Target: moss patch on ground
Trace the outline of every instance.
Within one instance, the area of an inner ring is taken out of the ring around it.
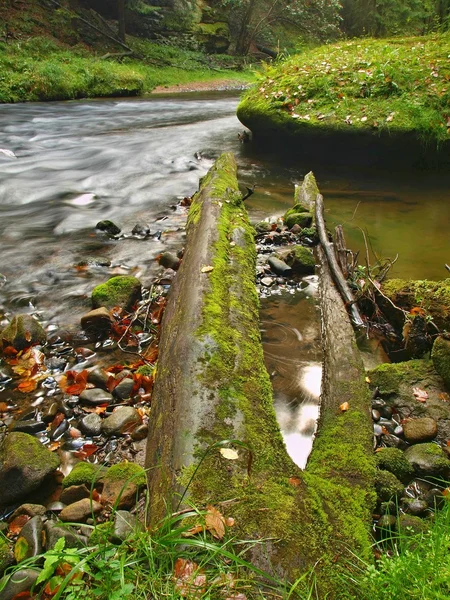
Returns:
[[[268,68],[256,87],[245,95],[238,109],[238,118],[255,133],[278,130],[290,135],[343,133],[347,135],[362,134],[372,137],[410,134],[428,144],[436,146],[448,141],[448,108],[450,100],[449,75],[450,34],[425,37],[382,39],[359,39],[326,46],[311,50]]]

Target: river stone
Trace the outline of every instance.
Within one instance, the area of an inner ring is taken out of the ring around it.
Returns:
[[[437,444],[431,443],[424,443],[412,446],[405,451],[405,456],[419,476],[427,476],[447,478],[450,472],[450,462],[441,448]]]
[[[79,485],[73,485],[68,487],[63,490],[60,497],[60,501],[66,505],[69,505],[86,498],[90,498],[90,491],[84,483]]]
[[[402,535],[414,535],[427,532],[429,529],[429,523],[419,517],[413,515],[405,514],[399,517],[398,525],[399,531]]]
[[[114,506],[118,509],[130,509],[135,505],[138,495],[139,489],[146,485],[146,478],[145,469],[134,463],[123,462],[110,467],[103,479],[104,486],[102,491],[101,500],[102,503],[110,506]]]
[[[55,521],[49,520],[44,524],[45,540],[45,546],[46,550],[53,549],[56,544],[62,536],[65,540],[65,548],[80,548],[84,545],[82,541],[75,531],[67,526],[58,525]]]
[[[112,402],[113,396],[109,392],[102,390],[98,388],[93,388],[91,389],[86,389],[80,394],[79,398],[82,403],[94,406],[104,404],[108,404]]]
[[[268,258],[268,263],[272,270],[275,274],[280,275],[284,277],[290,276],[292,273],[292,268],[283,261],[274,256]]]
[[[379,519],[376,525],[377,530],[390,530],[395,528],[397,521],[397,520],[396,516],[388,514],[383,514]]]
[[[101,504],[89,498],[84,498],[65,507],[61,512],[59,516],[60,520],[64,522],[70,522],[79,523],[84,522],[93,515],[100,513],[103,508]]]
[[[402,451],[397,448],[391,447],[393,448],[381,448],[375,455],[375,459],[377,464],[380,469],[388,471],[397,477],[401,481],[406,482],[410,480],[414,474],[414,470]]]
[[[289,214],[285,219],[285,224],[288,229],[291,229],[294,225],[298,225],[302,228],[308,228],[312,225],[313,218],[312,214],[308,212],[299,213],[295,213]]]
[[[19,500],[24,496],[38,488],[45,478],[57,469],[60,463],[58,455],[49,451],[33,436],[20,432],[12,432],[5,437],[0,446],[0,491],[1,489],[0,505],[6,505],[11,504]]]
[[[148,434],[148,425],[146,424],[142,424],[137,427],[136,427],[131,434],[131,438],[135,441],[139,441],[147,438]]]
[[[127,538],[134,532],[136,531],[138,524],[137,518],[128,511],[122,510],[116,510],[114,517],[114,523],[112,535],[112,541],[117,542],[123,542]]]
[[[426,501],[418,498],[402,498],[402,507],[405,512],[412,515],[417,516],[421,515],[428,509],[428,505]]]
[[[12,431],[27,433],[31,435],[47,430],[47,425],[42,421],[37,421],[33,419],[26,420],[19,420],[15,422],[13,426]]]
[[[38,321],[28,314],[14,316],[9,324],[3,330],[0,335],[0,346],[12,346],[17,350],[22,350],[30,345],[43,344],[47,341],[47,335],[45,331]]]
[[[114,389],[113,391],[113,395],[120,399],[126,399],[130,398],[134,385],[133,379],[127,377],[127,378],[122,379]]]
[[[88,373],[87,382],[93,384],[95,387],[107,390],[106,387],[108,381],[111,376],[111,374],[100,368],[97,367]]]
[[[114,321],[107,308],[103,307],[93,309],[81,317],[81,326],[86,332],[105,333],[110,332]]]
[[[376,472],[375,483],[375,487],[379,500],[387,502],[394,498],[398,498],[404,493],[404,486],[393,474],[388,471],[380,470]]]
[[[0,593],[0,600],[11,600],[18,595],[31,589],[38,577],[41,571],[40,569],[34,569],[29,568],[25,569],[20,569],[16,571],[7,579],[7,583]],[[0,583],[0,585],[3,584],[6,579],[5,577]]]
[[[261,283],[263,286],[268,287],[272,286],[274,282],[274,279],[271,277],[265,277],[261,279]]]
[[[109,309],[116,307],[122,308],[128,311],[132,309],[136,302],[141,299],[141,282],[136,278],[132,276],[114,276],[105,283],[96,286],[92,292],[92,304],[93,308],[105,307]]]
[[[431,355],[432,360],[435,368],[444,381],[447,387],[450,387],[450,340],[446,339],[439,335],[434,342]]]
[[[94,413],[88,413],[79,421],[78,425],[80,429],[85,435],[94,437],[100,435],[101,431],[102,418],[98,414]]]
[[[175,271],[177,271],[180,265],[180,261],[176,255],[170,252],[166,252],[162,253],[159,259],[159,264],[165,268],[169,268]]]
[[[118,435],[129,433],[136,425],[141,424],[141,418],[138,412],[135,408],[126,406],[127,407],[120,407],[113,412],[110,416],[103,420],[101,429],[103,434],[107,436]]]
[[[262,233],[267,233],[271,231],[272,231],[272,224],[266,221],[262,221],[260,222],[259,222],[254,226],[257,233],[261,234]]]
[[[17,517],[22,515],[26,515],[30,517],[39,516],[44,516],[46,512],[46,507],[40,504],[24,503],[17,508],[12,514],[9,518],[9,521],[13,521]]]
[[[314,274],[315,270],[315,259],[312,250],[300,245],[289,246],[287,249],[278,251],[276,255],[279,259],[284,261],[291,267],[294,274],[303,275]]]
[[[96,229],[106,232],[109,235],[116,235],[120,234],[121,230],[115,223],[109,220],[101,220],[103,221],[99,221],[96,225]]]
[[[405,439],[411,444],[430,441],[436,437],[438,431],[438,427],[436,421],[429,417],[424,417],[422,418],[417,418],[409,420],[403,424],[403,431]]]
[[[14,552],[16,560],[18,563],[28,558],[36,556],[42,552],[42,543],[43,521],[40,516],[35,516],[26,523],[22,528],[16,542]]]

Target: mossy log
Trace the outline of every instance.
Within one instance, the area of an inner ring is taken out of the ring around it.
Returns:
[[[249,539],[267,540],[254,545],[251,558],[261,566],[291,580],[314,568],[321,596],[341,597],[339,575],[353,552],[365,560],[370,560],[369,527],[373,494],[374,463],[371,450],[372,438],[368,396],[363,369],[345,309],[325,267],[322,272],[322,294],[325,301],[323,316],[326,354],[323,403],[319,431],[307,469],[302,472],[287,455],[274,411],[271,385],[264,364],[259,329],[258,300],[254,281],[256,254],[253,235],[237,185],[235,160],[231,154],[223,154],[201,182],[200,189],[194,198],[188,218],[186,252],[172,287],[163,321],[159,359],[150,419],[146,462],[150,497],[150,526],[177,507],[180,496],[187,484],[190,501],[200,507],[212,503],[237,522],[232,534]],[[246,446],[234,445],[239,455],[238,460],[227,460],[220,452],[220,441],[229,439],[240,440]],[[350,409],[344,412],[338,407],[346,400]]]

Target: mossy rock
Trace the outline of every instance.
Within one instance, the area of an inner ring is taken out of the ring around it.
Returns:
[[[414,474],[414,469],[405,457],[403,452],[396,448],[382,448],[377,452],[375,456],[378,467],[383,470],[388,471],[397,477],[401,481],[405,483],[411,479]]]
[[[444,381],[446,386],[450,388],[450,341],[440,336],[436,338],[436,339],[433,345],[431,356],[435,368]]]
[[[13,553],[12,548],[6,539],[0,536],[0,576],[3,575],[4,571],[15,562]]]
[[[441,447],[434,443],[423,443],[421,444],[416,444],[408,448],[405,452],[405,456],[419,476],[425,477],[447,479],[450,474],[450,462],[441,448]]]
[[[282,260],[292,268],[293,273],[300,275],[314,274],[315,270],[315,259],[312,250],[300,245],[294,245],[285,250],[281,250],[276,253],[276,257]]]
[[[195,36],[200,45],[209,53],[225,53],[230,45],[231,37],[228,23],[224,22],[217,22],[215,23],[199,23],[196,27]]]
[[[313,218],[312,214],[308,212],[290,212],[294,209],[290,209],[288,216],[287,212],[284,217],[284,221],[287,228],[290,229],[296,224],[303,228],[308,228],[312,225]]]
[[[413,515],[401,514],[398,520],[398,530],[401,535],[406,536],[413,536],[418,534],[425,533],[430,529],[430,522]]]
[[[256,233],[260,234],[263,233],[267,233],[271,231],[272,231],[272,224],[267,221],[260,221],[262,222],[258,222],[255,226],[254,225]]]
[[[376,475],[375,482],[375,487],[377,495],[380,501],[388,502],[392,499],[397,499],[404,493],[404,486],[395,475],[388,471],[384,470],[379,470]]]
[[[98,482],[101,477],[106,472],[104,468],[87,462],[79,462],[74,467],[70,473],[65,477],[62,483],[62,487],[65,489],[74,485],[86,485],[86,487],[91,488],[94,482]]]
[[[0,446],[0,488],[1,492],[0,505],[8,505],[14,503],[38,488],[44,480],[56,470],[60,463],[58,455],[48,450],[41,442],[31,435],[20,432],[10,432],[4,439]]]
[[[13,317],[9,325],[5,327],[0,335],[0,348],[4,347],[8,345],[12,346],[19,351],[31,345],[40,344],[44,344],[47,340],[47,334],[39,322],[30,315],[25,314],[23,315],[17,315]]]
[[[147,377],[152,377],[155,371],[155,366],[153,365],[147,365],[147,364],[139,367],[136,371],[136,373]]]
[[[146,473],[144,469],[136,463],[126,462],[121,462],[109,468],[103,478],[104,482],[108,481],[113,482],[128,482],[133,483],[138,487],[146,485]]]
[[[141,282],[136,278],[132,276],[117,276],[110,279],[105,283],[96,286],[92,292],[92,305],[94,309],[104,306],[108,309],[116,307],[124,308],[126,310],[131,310],[136,302],[141,299]]]
[[[425,360],[417,359],[398,363],[383,363],[368,373],[371,383],[371,387],[378,388],[381,396],[387,396],[400,393],[401,385],[407,382],[412,384],[428,378],[430,369],[430,362]]]
[[[99,524],[95,526],[89,539],[89,544],[92,545],[97,545],[95,544],[103,545],[108,542],[112,534],[114,529],[114,525],[112,521],[107,521],[107,522]]]

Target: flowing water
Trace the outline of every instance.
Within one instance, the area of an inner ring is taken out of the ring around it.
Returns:
[[[447,275],[443,264],[450,261],[448,226],[450,213],[449,174],[441,174],[349,171],[345,173],[320,164],[298,164],[293,158],[260,152],[254,144],[241,144],[236,135],[243,129],[235,116],[237,97],[225,94],[189,95],[145,99],[85,101],[0,106],[0,148],[8,152],[0,152],[0,222],[1,240],[0,267],[0,317],[5,325],[12,312],[35,312],[50,330],[76,329],[81,315],[89,309],[90,290],[113,274],[132,273],[149,282],[159,268],[154,258],[162,251],[182,245],[185,214],[174,206],[180,198],[192,194],[214,159],[225,149],[236,153],[242,185],[258,186],[247,203],[253,221],[284,212],[292,203],[293,184],[313,168],[325,199],[328,223],[345,222],[348,245],[355,249],[365,249],[360,228],[367,229],[374,252],[385,257],[400,254],[391,275],[418,278],[441,279]],[[315,425],[320,387],[320,334],[315,296],[316,280],[312,277],[297,294],[283,293],[263,300],[261,315],[266,362],[273,381],[278,417],[291,455],[302,467],[305,463]],[[110,219],[122,228],[126,236],[114,241],[94,229],[100,219]],[[148,224],[156,237],[140,240],[130,234],[135,223]],[[82,262],[91,265],[86,269],[75,266]]]

